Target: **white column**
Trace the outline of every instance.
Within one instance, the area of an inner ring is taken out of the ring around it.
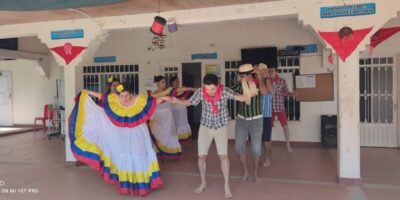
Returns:
[[[65,147],[66,161],[68,162],[72,162],[76,161],[76,160],[71,151],[70,146],[69,131],[68,122],[68,118],[72,111],[75,104],[74,99],[76,95],[75,86],[75,67],[63,66],[64,70],[65,96],[65,120],[66,118],[65,128],[66,132],[65,133]]]
[[[72,66],[68,65],[64,66],[65,90],[65,94],[66,118],[67,120],[72,111],[75,104],[74,98],[77,94],[77,92],[83,89],[81,84],[79,84],[82,79],[82,75],[81,71],[76,70],[81,70],[80,66],[76,65]],[[102,43],[108,35],[105,31],[103,34],[99,35],[94,39],[89,41],[90,46],[79,56],[82,60],[86,59],[87,62],[91,62],[97,50]],[[70,146],[70,142],[68,132],[68,122],[66,129],[67,131],[65,143],[66,162],[72,162],[76,160],[71,151]]]
[[[399,53],[395,56],[397,57],[396,59],[395,72],[397,72],[395,75],[395,79],[397,79],[395,88],[397,88],[396,93],[397,91],[397,102],[393,102],[395,103],[394,111],[396,115],[397,121],[397,142],[397,147],[400,148],[400,85],[399,87],[400,79],[400,53]]]
[[[345,63],[339,59],[338,70],[338,162],[338,166],[339,182],[347,180],[360,180],[360,129],[359,106],[359,54],[356,50],[351,56],[347,58]]]

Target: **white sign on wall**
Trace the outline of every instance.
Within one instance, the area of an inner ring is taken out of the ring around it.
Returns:
[[[315,88],[316,86],[316,82],[315,75],[298,75],[300,76],[296,76],[295,80],[296,86],[296,88]]]

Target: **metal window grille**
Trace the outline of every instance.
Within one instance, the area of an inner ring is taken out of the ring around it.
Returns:
[[[165,67],[163,68],[163,72],[165,79],[165,81],[168,88],[170,86],[170,82],[171,78],[176,77],[178,77],[178,72],[179,74],[178,67]]]
[[[293,81],[295,75],[299,75],[300,69],[300,60],[299,56],[286,56],[284,57],[278,57],[278,73],[291,73],[293,77]],[[300,114],[301,116],[300,109],[300,102],[296,101],[295,97],[285,97],[284,103],[287,116],[288,120],[291,121],[295,121],[300,120]],[[294,88],[293,86],[292,84],[292,88]]]
[[[393,64],[393,57],[375,57],[373,58],[362,58],[359,60],[360,70],[360,121],[362,123],[393,123]]]
[[[241,61],[225,61],[225,86],[230,87],[234,85],[238,80],[238,69],[241,64]],[[231,119],[235,119],[235,118],[237,115],[239,109],[239,105],[236,101],[232,100],[229,100],[228,103],[228,108]]]
[[[139,91],[139,65],[105,65],[103,66],[83,66],[83,77],[84,89],[87,89],[93,91],[104,93],[106,92],[106,87],[108,77],[115,77],[120,79],[121,83],[128,83],[137,95]]]

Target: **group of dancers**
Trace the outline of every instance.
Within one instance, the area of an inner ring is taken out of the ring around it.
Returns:
[[[187,117],[187,110],[185,106],[179,105],[174,105],[167,101],[160,103],[157,107],[149,122],[149,128],[156,147],[157,156],[161,159],[176,159],[180,158],[182,151],[181,145],[190,142],[192,133]],[[188,87],[179,87],[179,81],[177,77],[173,77],[170,82],[171,86],[167,88],[164,76],[154,76],[154,82],[158,88],[152,92],[147,93],[154,98],[158,99],[162,97],[173,97],[184,98],[190,92],[192,92],[196,89]]]
[[[270,165],[272,114],[272,99],[280,97],[271,97],[276,93],[283,95],[290,95],[284,82],[279,86],[272,83],[282,81],[275,72],[269,73],[267,66],[246,64],[239,67],[240,82],[231,88],[223,86],[215,74],[207,74],[203,79],[203,87],[199,89],[187,87],[179,87],[179,80],[175,77],[170,80],[170,87],[166,87],[165,77],[156,75],[154,79],[157,89],[147,94],[135,94],[128,84],[124,83],[113,77],[109,79],[109,91],[104,94],[92,91],[83,90],[78,94],[75,105],[69,119],[69,134],[72,152],[76,159],[86,164],[100,173],[106,182],[116,184],[119,193],[144,196],[163,185],[158,163],[158,159],[179,159],[182,152],[181,144],[191,141],[191,132],[187,117],[186,106],[202,104],[201,124],[198,135],[198,165],[200,173],[201,185],[194,191],[198,194],[207,188],[205,176],[206,168],[206,159],[211,142],[215,141],[224,179],[225,198],[232,198],[229,182],[228,135],[227,125],[230,121],[227,104],[229,99],[239,101],[239,112],[235,129],[235,148],[243,169],[243,181],[253,179],[257,182],[261,182],[258,171],[262,142],[265,147],[265,155],[264,166]],[[248,172],[246,157],[246,142],[250,135],[252,153],[254,160],[254,171],[252,175]],[[97,105],[89,96],[98,98],[101,102]],[[284,128],[282,112],[278,119]],[[287,136],[287,151],[291,151],[290,143]],[[271,110],[271,116],[265,114],[264,110]],[[188,92],[195,92],[189,99]]]

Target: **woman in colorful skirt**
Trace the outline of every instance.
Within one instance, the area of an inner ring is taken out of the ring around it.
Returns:
[[[153,115],[150,119],[149,124],[150,129],[152,136],[153,142],[155,143],[158,159],[179,159],[182,153],[182,149],[177,136],[177,130],[172,110],[172,104],[168,102],[164,101],[158,106]],[[171,89],[165,89],[166,87],[165,81],[163,76],[154,76],[154,82],[157,86],[157,90],[149,94],[154,98],[159,99],[163,97],[168,97],[173,90]]]
[[[183,144],[190,142],[193,139],[191,138],[192,134],[191,128],[188,122],[187,108],[185,106],[177,104],[175,104],[171,107],[173,108],[173,113],[176,124],[177,130],[177,134],[179,141]],[[183,87],[179,87],[180,83],[178,77],[172,77],[170,80],[170,85],[175,91],[171,92],[171,96],[175,97],[182,100],[188,99],[190,95],[195,89],[193,88]]]
[[[134,95],[133,91],[125,84],[120,84],[117,88],[117,93],[112,93],[108,95],[86,90],[84,90],[76,97],[76,104],[69,118],[69,133],[71,144],[71,150],[76,159],[86,164],[100,173],[106,182],[116,185],[119,193],[124,194],[139,195],[143,196],[149,194],[151,190],[158,188],[163,184],[158,163],[155,152],[153,148],[148,128],[146,121],[151,117],[155,110],[156,104],[163,99],[155,100],[150,96],[140,95]],[[101,99],[101,106],[96,105],[90,97],[91,96]]]

